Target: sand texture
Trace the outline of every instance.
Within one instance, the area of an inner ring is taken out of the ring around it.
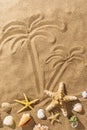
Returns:
[[[48,99],[42,100],[43,95],[43,91],[46,89],[52,91],[56,91],[58,87],[59,82],[62,81],[66,84],[66,89],[68,94],[77,96],[79,100],[83,106],[83,113],[79,114],[72,111],[72,107],[75,102],[69,103],[67,106],[69,113],[72,112],[78,117],[79,121],[79,126],[75,130],[87,130],[87,99],[83,99],[81,96],[81,92],[85,90],[87,91],[87,31],[87,0],[13,0],[0,0],[0,104],[3,102],[10,102],[12,105],[12,110],[10,114],[15,118],[15,124],[14,128],[4,127],[2,124],[2,122],[7,113],[3,112],[1,108],[0,109],[1,119],[0,130],[33,130],[33,126],[37,123],[45,124],[49,126],[50,130],[72,130],[72,129],[67,118],[64,117],[61,112],[60,121],[62,123],[55,123],[54,125],[50,125],[50,121],[46,120],[41,120],[37,119],[36,114],[38,108],[46,108]],[[24,111],[31,113],[33,118],[29,124],[22,128],[18,128],[17,126],[20,118],[23,113],[17,114],[17,112],[22,106],[19,104],[14,102],[15,99],[23,100],[23,92],[32,100],[36,98],[40,98],[41,102],[34,107],[35,109],[31,111]],[[47,116],[50,115],[46,111]]]

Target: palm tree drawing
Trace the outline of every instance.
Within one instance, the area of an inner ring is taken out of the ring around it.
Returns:
[[[70,64],[77,63],[78,60],[82,61],[81,60],[83,59],[84,55],[83,56],[84,48],[81,46],[75,46],[71,48],[70,49],[68,53],[65,53],[64,49],[65,50],[64,46],[60,46],[62,45],[54,47],[50,55],[48,56],[46,60],[46,64],[51,63],[52,65],[53,70],[54,68],[54,72],[51,77],[46,87],[46,89],[51,90],[51,91],[54,90],[54,89],[56,86],[58,82],[58,81],[61,77],[63,73],[67,68]]]
[[[24,20],[23,22],[19,21],[13,21],[7,24],[3,29],[3,34],[0,40],[0,53],[4,54],[4,49],[6,45],[10,46],[10,54],[13,54],[17,52],[18,48],[21,48],[26,45],[28,50],[29,56],[31,57],[31,61],[34,74],[35,78],[35,83],[37,87],[36,88],[37,93],[40,93],[40,89],[44,87],[43,76],[41,69],[41,67],[39,63],[39,59],[38,54],[36,47],[34,43],[34,41],[37,36],[40,37],[45,38],[48,42],[52,42],[55,41],[55,36],[49,31],[47,31],[47,28],[52,29],[50,28],[54,28],[62,30],[64,29],[64,23],[61,23],[61,26],[58,26],[53,23],[52,22],[52,21],[45,20],[43,16],[41,15],[35,15],[33,16],[26,20],[28,21],[25,24]],[[12,44],[9,44],[10,43]]]

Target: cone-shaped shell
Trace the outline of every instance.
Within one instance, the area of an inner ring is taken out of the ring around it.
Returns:
[[[81,103],[77,103],[73,106],[73,110],[76,112],[81,113],[83,108],[82,107]]]
[[[23,114],[18,125],[18,127],[21,127],[27,124],[31,119],[31,118],[30,114]]]

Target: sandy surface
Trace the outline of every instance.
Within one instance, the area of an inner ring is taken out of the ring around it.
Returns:
[[[72,105],[76,103],[74,102],[67,105],[69,111],[74,113],[78,117],[79,121],[79,125],[76,130],[87,130],[87,99],[82,99],[81,94],[82,91],[87,90],[87,54],[86,50],[87,48],[87,0],[45,0],[13,0],[15,1],[9,0],[4,1],[0,0],[0,103],[5,102],[10,102],[12,105],[12,112],[10,113],[15,119],[15,124],[14,128],[8,128],[3,126],[1,121],[0,129],[3,130],[9,130],[13,129],[18,130],[32,130],[35,123],[39,123],[48,125],[51,130],[72,130],[72,129],[67,118],[63,117],[62,112],[60,118],[61,124],[55,123],[54,125],[50,125],[50,121],[44,120],[38,120],[36,116],[36,111],[40,108],[45,109],[47,105],[45,101],[42,100],[38,105],[36,105],[34,111],[26,111],[32,114],[33,119],[29,124],[22,128],[17,127],[19,121],[22,114],[23,113],[17,114],[17,112],[22,106],[14,102],[14,99],[19,99],[23,100],[23,93],[25,93],[31,100],[37,98],[42,98],[44,88],[45,89],[55,91],[57,90],[58,84],[61,81],[65,82],[66,84],[67,93],[71,95],[76,95],[79,99],[83,106],[84,110],[82,114],[78,114],[72,111]],[[8,114],[4,112],[0,109],[1,116],[1,120]],[[50,114],[46,112],[47,116]]]

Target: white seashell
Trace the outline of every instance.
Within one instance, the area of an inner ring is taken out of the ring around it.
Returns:
[[[6,102],[5,102],[1,104],[1,107],[3,111],[7,112],[7,113],[11,111],[12,107],[10,103]]]
[[[25,113],[27,114],[23,114],[18,125],[18,127],[21,127],[27,124],[31,119],[31,117],[29,113]]]
[[[82,107],[81,103],[76,103],[73,107],[73,109],[74,111],[79,113],[82,112]]]
[[[48,126],[39,124],[35,125],[36,126],[32,129],[35,130],[49,130]]]
[[[40,119],[44,119],[45,117],[45,113],[43,109],[39,109],[37,112],[37,117]]]
[[[11,116],[6,116],[3,121],[3,125],[10,127],[14,126],[14,118]]]
[[[85,91],[82,92],[82,97],[85,98],[87,98],[87,92]]]
[[[74,121],[76,122],[72,122],[71,125],[72,128],[77,128],[78,126],[78,121]]]

